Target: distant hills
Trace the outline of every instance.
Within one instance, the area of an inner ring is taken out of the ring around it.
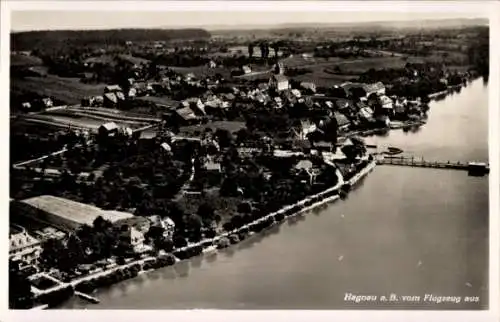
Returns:
[[[121,29],[99,30],[62,30],[40,31],[17,32],[11,33],[11,50],[19,51],[26,50],[31,50],[35,48],[46,48],[73,45],[119,44],[128,41],[136,42],[145,41],[166,41],[178,39],[207,39],[212,36],[208,31],[200,28],[192,28],[188,29]]]
[[[437,19],[415,20],[388,21],[364,22],[349,22],[327,23],[291,23],[271,25],[240,25],[236,26],[222,25],[216,25],[205,28],[211,32],[221,32],[226,33],[230,31],[234,31],[265,30],[290,30],[325,29],[329,29],[333,28],[340,29],[411,29],[420,29],[447,28],[479,26],[488,26],[489,23],[488,19],[480,18],[473,18],[469,19],[463,18],[457,18],[453,19]]]
[[[292,23],[269,25],[216,25],[208,26],[203,29],[199,28],[191,28],[179,29],[170,27],[166,28],[146,29],[120,29],[98,30],[60,30],[17,32],[11,32],[11,49],[16,51],[31,50],[35,48],[45,48],[76,45],[120,44],[129,41],[135,42],[146,41],[165,41],[181,39],[207,39],[214,35],[230,34],[236,32],[248,33],[254,31],[261,32],[265,30],[274,32],[279,31],[304,31],[317,29],[343,31],[341,32],[367,31],[374,32],[379,31],[401,29],[425,29],[448,28],[459,28],[475,26],[488,26],[488,19],[476,18],[472,19],[445,19],[366,22],[318,23]]]

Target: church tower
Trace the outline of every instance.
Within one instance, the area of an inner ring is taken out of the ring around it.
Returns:
[[[285,73],[285,68],[282,62],[277,62],[279,63],[275,64],[274,71],[275,74],[284,75]]]

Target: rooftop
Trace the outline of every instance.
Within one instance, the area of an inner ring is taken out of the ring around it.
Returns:
[[[288,80],[286,76],[278,74],[274,75],[270,78],[274,78],[277,82],[287,82]]]
[[[115,222],[133,217],[135,216],[128,213],[116,211],[105,211],[95,206],[85,204],[67,199],[49,195],[44,195],[36,197],[30,198],[20,201],[22,203],[38,209],[75,222],[82,224],[92,225],[94,220],[99,216],[103,216],[103,219]]]

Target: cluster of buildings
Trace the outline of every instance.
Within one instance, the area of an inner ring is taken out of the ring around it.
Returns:
[[[35,109],[48,109],[52,107],[54,107],[54,103],[52,99],[48,97],[47,97],[40,99],[31,101],[23,102],[21,105],[22,109],[28,111]]]
[[[129,244],[133,250],[139,253],[152,249],[149,245],[145,245],[145,235],[151,226],[157,225],[163,228],[165,237],[172,238],[175,227],[174,223],[171,219],[153,215],[149,217],[140,217],[127,212],[106,210],[90,205],[51,195],[44,195],[21,200],[11,200],[12,215],[11,222],[23,223],[29,230],[19,225],[11,224],[10,231],[9,260],[21,262],[23,266],[36,266],[42,250],[42,243],[50,238],[63,239],[84,225],[92,226],[96,218],[100,217],[111,222],[120,232],[120,240]]]

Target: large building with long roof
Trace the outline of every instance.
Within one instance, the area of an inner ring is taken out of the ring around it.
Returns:
[[[95,219],[100,216],[104,219],[118,225],[125,224],[131,224],[136,225],[140,224],[141,218],[129,213],[117,211],[110,211],[104,210],[98,207],[82,203],[59,197],[48,195],[44,195],[13,202],[13,206],[17,208],[18,214],[59,229],[63,231],[70,232],[84,225],[92,225]]]

